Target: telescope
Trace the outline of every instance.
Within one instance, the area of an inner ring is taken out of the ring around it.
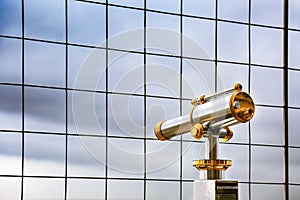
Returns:
[[[189,114],[172,119],[165,120],[158,122],[154,128],[154,131],[157,138],[162,141],[169,140],[179,135],[185,134],[190,132],[193,137],[198,140],[205,137],[206,151],[207,158],[193,161],[193,166],[200,171],[200,181],[194,183],[194,199],[238,199],[238,182],[230,180],[223,180],[224,176],[224,171],[232,165],[232,160],[226,160],[218,159],[218,146],[219,140],[226,142],[230,140],[233,136],[233,131],[228,127],[232,126],[250,121],[253,117],[255,112],[255,106],[253,100],[250,95],[242,90],[242,84],[236,83],[233,88],[208,96],[203,95],[191,100],[192,107]]]

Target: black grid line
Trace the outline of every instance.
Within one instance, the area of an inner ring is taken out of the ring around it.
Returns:
[[[289,198],[289,137],[288,133],[289,129],[288,125],[289,121],[288,122],[289,117],[288,110],[288,94],[288,53],[288,20],[289,2],[288,0],[284,0],[284,13],[283,20],[284,24],[283,39],[283,68],[284,66],[283,75],[283,84],[284,86],[283,93],[284,117],[283,115],[284,125],[284,179],[285,195],[285,199],[288,200]]]

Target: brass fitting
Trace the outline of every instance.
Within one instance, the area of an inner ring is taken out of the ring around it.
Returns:
[[[196,124],[192,127],[190,131],[192,136],[196,139],[198,139],[198,140],[202,138],[204,134],[204,129],[202,124],[196,123],[198,124]]]

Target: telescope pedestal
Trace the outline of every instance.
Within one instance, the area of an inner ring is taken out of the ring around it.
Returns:
[[[194,181],[194,192],[193,197],[194,195],[194,200],[238,200],[238,181],[230,180],[202,180],[198,181]]]

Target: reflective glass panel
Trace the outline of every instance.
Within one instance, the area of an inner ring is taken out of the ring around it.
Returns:
[[[231,61],[244,62],[248,62],[248,31],[248,27],[247,25],[243,25],[231,23],[223,22],[219,22],[218,25],[218,55],[218,59],[223,60]]]
[[[289,53],[288,54],[289,58],[288,62],[290,67],[300,69],[300,60],[299,56],[300,46],[300,31],[289,31],[289,33],[288,37],[289,41],[288,46],[289,44],[289,50],[288,48]]]
[[[25,37],[41,39],[56,41],[64,42],[66,33],[65,32],[65,1],[57,0],[46,0],[42,1],[38,0],[28,0],[24,1]]]
[[[110,6],[108,9],[108,34],[109,38],[108,43],[109,47],[114,48],[126,49],[127,50],[143,51],[144,43],[144,33],[143,29],[144,25],[144,18],[143,16],[144,12],[140,10],[130,9],[123,8]]]
[[[127,180],[108,180],[107,190],[108,194],[107,198],[110,199],[143,199],[143,192],[144,190],[143,181]]]
[[[289,133],[289,145],[292,146],[299,146],[300,148],[300,136],[299,132],[300,128],[300,109],[289,109],[288,111],[289,117],[288,115],[289,123],[288,121]]]
[[[2,94],[0,100],[0,121],[1,121],[0,125],[0,129],[5,130],[21,130],[22,126],[22,91],[21,87],[14,86],[0,85],[0,94]]]
[[[150,0],[148,1],[147,2],[147,8],[153,10],[167,11],[168,12],[180,13],[180,0],[166,0],[162,1],[158,0]]]
[[[68,179],[67,196],[67,200],[84,199],[104,199],[105,197],[105,181],[103,180],[89,179]]]
[[[252,169],[251,176],[251,180],[255,182],[263,182],[278,183],[282,183],[284,179],[284,171],[283,167],[284,163],[283,151],[284,149],[280,147],[266,147],[252,146],[251,171]],[[264,196],[268,196],[266,193]],[[259,199],[261,198],[257,198],[255,199]]]
[[[185,14],[198,16],[205,17],[209,17],[214,18],[216,15],[215,11],[216,9],[216,0],[201,0],[203,1],[195,0],[184,0],[183,3],[183,13]]]
[[[0,29],[0,33],[1,35],[20,36],[22,31],[22,4],[21,0],[2,0],[0,3]]]
[[[160,56],[147,56],[146,77],[146,88],[147,94],[152,95],[179,97],[180,95],[179,89],[180,87],[180,60],[177,58],[168,57]]]
[[[105,50],[93,48],[77,47],[73,46],[69,46],[68,49],[68,88],[84,89],[89,90],[105,90],[106,86],[106,72],[105,74],[106,66],[106,59]]]
[[[144,138],[143,122],[144,123],[143,111],[144,107],[144,99],[141,97],[130,95],[109,95],[108,102],[108,129],[108,135],[115,135],[129,137],[133,137]]]
[[[105,177],[105,168],[106,158],[105,153],[106,149],[105,138],[101,137],[81,136],[68,136],[68,176],[75,177]],[[75,181],[75,183],[81,183]]]
[[[252,184],[251,187],[251,199],[266,199],[264,198],[272,199],[276,199],[281,200],[279,199],[284,199],[284,186],[282,185],[275,185],[257,184]]]
[[[22,145],[21,134],[19,133],[12,133],[14,132],[8,133],[4,132],[0,132],[0,164],[1,162],[0,169],[0,174],[3,175],[18,175],[22,174]]]
[[[16,199],[20,199],[21,197],[21,178],[17,177],[0,177],[0,186],[1,188],[0,193],[0,197],[3,199],[11,200]]]
[[[213,59],[215,56],[215,23],[214,21],[194,18],[184,17],[183,20],[183,55],[185,56],[198,58],[209,59]]]
[[[282,77],[283,77],[281,69],[273,69],[269,68],[257,67],[252,66],[251,69],[251,80],[250,92],[253,99],[256,104],[282,105],[283,103],[283,96],[282,98],[283,92]]]
[[[137,139],[120,139],[110,138],[108,142],[108,177],[124,177],[129,178],[138,177],[140,178],[144,177],[144,153],[143,155],[144,147],[144,141]]]
[[[65,91],[61,90],[55,90],[49,89],[39,88],[25,87],[25,97],[24,101],[25,105],[25,129],[32,131],[38,131],[65,132],[65,126],[66,122],[65,119],[66,111],[65,113],[66,108],[65,101]]]
[[[68,133],[82,134],[91,135],[105,135],[106,127],[106,98],[105,94],[101,93],[88,92],[78,91],[69,91],[68,94]]]
[[[105,24],[106,22],[106,9],[104,5],[95,4],[82,2],[78,1],[69,1],[68,8],[68,30],[69,42],[72,43],[97,46],[105,46],[106,30]]]
[[[64,189],[65,183],[65,179],[61,178],[24,178],[24,199],[64,199],[64,193],[65,195]]]
[[[61,45],[42,42],[25,41],[25,66],[24,64],[25,71],[25,83],[28,84],[40,85],[51,86],[65,87],[65,85],[66,59],[65,46]]]
[[[0,71],[1,69],[0,78],[0,82],[17,83],[21,83],[22,74],[22,70],[21,61],[22,63],[21,57],[22,53],[21,44],[22,46],[21,40],[5,38],[0,38]]]
[[[300,148],[289,148],[289,180],[292,184],[293,183],[299,184],[300,182],[300,176],[299,172],[300,168],[300,158],[299,156],[300,152]]]
[[[143,94],[144,78],[144,58],[142,54],[132,53],[128,53],[117,51],[109,51],[108,60],[109,58],[108,73],[108,85],[109,91],[115,92],[138,93]]]
[[[165,199],[179,200],[180,198],[180,184],[181,183],[172,181],[173,182],[161,181],[147,181],[146,184],[146,200],[150,200]]]
[[[251,22],[256,24],[260,24],[283,27],[283,0],[251,0]]]
[[[146,160],[147,167],[146,165],[147,173],[147,178],[166,179],[179,179],[180,171],[180,143],[176,141],[163,141],[165,142],[153,140],[155,141],[148,140],[150,141],[147,141],[147,153],[146,157],[147,161]]]
[[[24,151],[25,155],[24,166],[24,174],[28,175],[43,176],[47,175],[50,176],[63,176],[65,173],[65,157],[66,159],[65,152],[65,136],[61,135],[38,134],[34,134],[30,133],[31,134],[25,134],[25,142]]]
[[[289,27],[294,28],[300,29],[300,20],[299,22],[300,14],[300,5],[298,0],[290,0],[288,1],[289,5],[289,17],[288,15],[289,23]]]
[[[282,30],[268,28],[258,27],[251,27],[251,62],[257,64],[268,65],[272,65],[280,67],[282,66],[282,43],[283,45],[282,38],[283,38],[282,33],[283,35]]]
[[[238,21],[244,22],[248,22],[249,1],[250,0],[228,0],[226,1],[218,1],[218,17],[222,19]]]
[[[283,109],[279,108],[273,108],[256,106],[255,109],[255,114],[253,118],[250,123],[251,123],[251,141],[252,143],[261,144],[266,144],[283,145],[284,143],[283,128],[284,130],[283,117]]]
[[[289,70],[288,75],[289,75],[288,82],[289,80],[288,87],[288,100],[289,106],[300,107],[300,100],[299,102],[300,96],[300,86],[299,81],[300,75],[300,71],[297,71]]]
[[[175,55],[180,55],[180,31],[179,29],[180,17],[175,15],[170,15],[152,12],[147,12],[146,20],[147,31],[146,36],[147,34],[146,42],[147,52],[164,54]]]

